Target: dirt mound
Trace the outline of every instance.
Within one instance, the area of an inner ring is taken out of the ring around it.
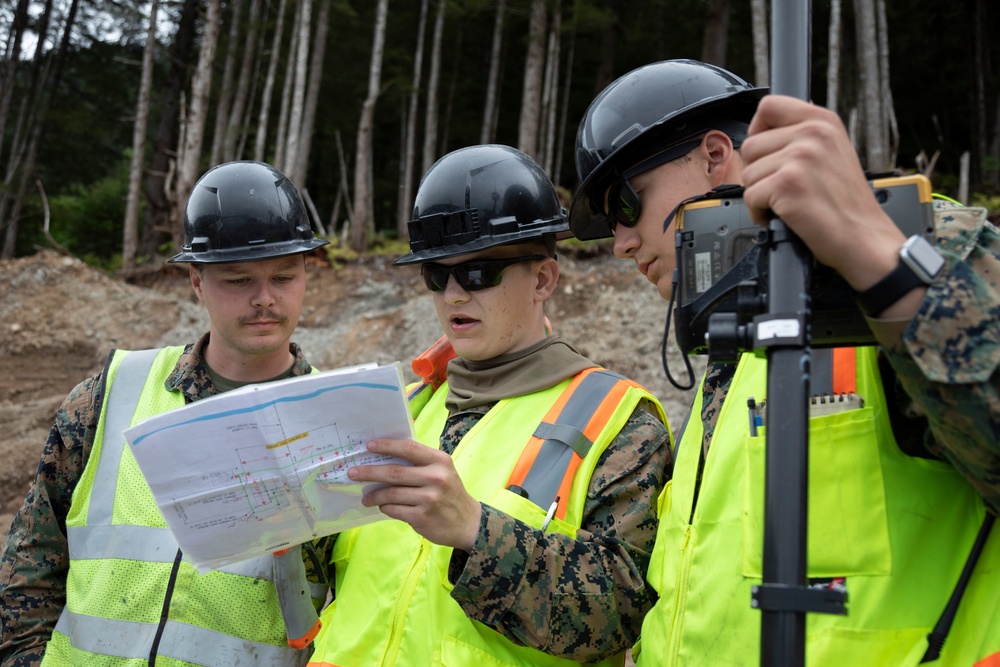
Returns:
[[[170,267],[142,278],[142,286],[111,278],[80,261],[47,251],[28,257],[0,262],[0,389],[0,540],[5,539],[9,522],[22,501],[58,405],[77,382],[98,371],[112,348],[136,349],[191,342],[207,329],[207,318],[191,292],[185,271]],[[441,336],[432,301],[414,269],[391,267],[391,259],[368,257],[338,269],[311,263],[306,299],[295,338],[315,366],[327,369],[365,361],[384,363],[401,360],[407,379],[415,379],[408,362]],[[629,262],[616,261],[604,250],[592,255],[560,256],[561,285],[546,309],[555,329],[593,360],[639,381],[663,400],[672,424],[679,427],[693,392],[679,392],[666,381],[660,362],[660,346],[666,305]],[[675,377],[684,379],[683,364],[671,339],[667,356]]]

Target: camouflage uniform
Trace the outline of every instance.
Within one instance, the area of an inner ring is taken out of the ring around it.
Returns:
[[[666,426],[640,405],[601,457],[591,481],[582,525],[574,541],[562,534],[537,530],[485,504],[476,544],[471,554],[455,549],[448,575],[454,586],[452,594],[467,616],[497,630],[510,640],[554,655],[591,662],[626,651],[637,639],[643,618],[655,601],[655,592],[644,583],[657,529],[657,499],[670,475],[672,458]],[[442,450],[452,454],[464,435],[496,404],[491,403],[451,414],[440,439]]]
[[[91,451],[104,396],[103,372],[78,384],[60,406],[43,451],[37,474],[24,503],[12,523],[0,566],[0,617],[4,623],[0,638],[0,667],[25,667],[38,665],[66,600],[65,590],[69,561],[65,521],[71,505],[73,492],[83,472]],[[166,391],[182,391],[189,403],[220,393],[210,379],[202,354],[208,339],[207,334],[196,343],[188,345],[165,384]],[[297,345],[292,342],[290,350],[296,358],[290,376],[308,374],[311,368]],[[329,562],[330,539],[316,544],[319,563]],[[314,580],[321,576],[308,558],[306,566]]]
[[[1000,363],[1000,231],[986,220],[986,211],[936,201],[936,246],[947,260],[947,269],[931,284],[916,316],[911,319],[897,321],[869,319],[869,324],[881,346],[883,374],[896,439],[910,453],[923,451],[951,462],[975,487],[993,513],[1000,513],[1000,373],[996,372]],[[702,417],[705,428],[704,447],[708,445],[735,370],[735,364],[711,366],[706,373]]]

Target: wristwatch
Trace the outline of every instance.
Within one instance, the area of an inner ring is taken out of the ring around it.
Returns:
[[[922,285],[929,285],[945,266],[945,261],[929,241],[920,235],[913,235],[906,240],[899,252],[900,263],[894,270],[873,286],[856,296],[857,302],[863,312],[873,317],[879,314],[911,290]]]

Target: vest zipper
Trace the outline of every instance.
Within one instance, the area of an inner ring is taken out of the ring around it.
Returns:
[[[158,648],[165,626],[169,619],[169,612],[177,576],[182,558],[182,550],[178,549],[175,557],[165,591],[165,595],[158,626],[150,649],[150,653],[148,661],[148,667],[155,667]]]
[[[678,654],[681,642],[682,627],[684,620],[684,612],[688,590],[688,585],[693,553],[693,527],[689,524],[685,529],[682,547],[682,556],[681,567],[678,578],[669,634],[670,638],[667,648],[666,665],[678,664]]]
[[[412,563],[397,596],[389,628],[390,632],[386,650],[379,664],[386,665],[396,665],[397,654],[401,644],[407,615],[407,610],[420,576],[423,572],[430,552],[429,543],[426,539],[421,538],[417,556]]]

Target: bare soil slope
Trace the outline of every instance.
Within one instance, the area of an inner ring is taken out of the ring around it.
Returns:
[[[112,348],[136,349],[191,342],[207,329],[207,318],[191,292],[186,271],[171,266],[146,278],[144,287],[114,279],[73,258],[44,250],[30,257],[0,261],[0,427],[0,545],[5,539],[11,518],[21,504],[58,405],[76,383],[98,371]],[[331,368],[367,361],[384,363],[401,360],[408,379],[416,379],[408,363],[441,335],[431,299],[414,269],[391,267],[389,259],[370,257],[337,269],[315,262],[310,265],[306,302],[295,339],[316,367]],[[678,428],[694,394],[678,391],[666,381],[659,358],[666,305],[629,262],[616,261],[605,249],[592,256],[560,256],[560,287],[546,309],[556,331],[568,338],[589,358],[641,382],[663,401],[674,429]],[[674,378],[686,379],[672,336],[668,346],[668,358]],[[704,366],[695,360],[696,375]]]

